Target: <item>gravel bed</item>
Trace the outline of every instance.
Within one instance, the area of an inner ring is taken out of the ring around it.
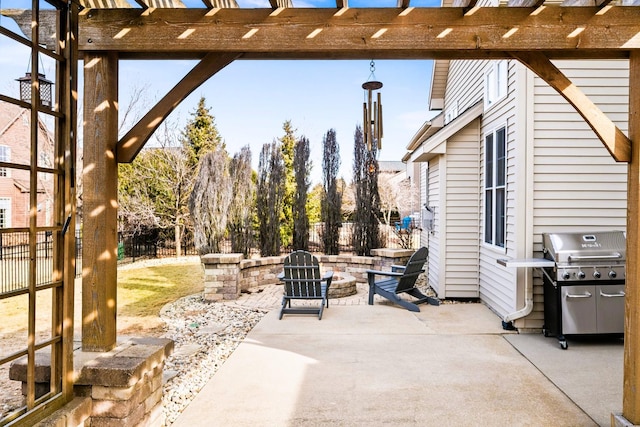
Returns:
[[[200,294],[183,298],[165,306],[159,315],[166,324],[166,333],[162,336],[172,339],[175,344],[174,352],[166,361],[164,370],[165,382],[163,390],[163,403],[167,426],[171,425],[207,382],[222,365],[248,333],[264,315],[266,311],[242,308],[223,304],[204,301]]]

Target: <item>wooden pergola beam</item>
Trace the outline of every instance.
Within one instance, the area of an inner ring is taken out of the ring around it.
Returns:
[[[632,159],[628,167],[627,182],[627,229],[625,305],[624,373],[623,392],[623,417],[634,425],[640,424],[640,279],[640,223],[637,218],[640,210],[640,53],[633,52],[630,59],[629,82],[629,136],[633,142]]]
[[[226,54],[210,54],[206,56],[142,118],[117,144],[117,160],[121,163],[132,162],[151,136],[155,132],[170,113],[191,93],[203,83],[238,57],[239,54],[228,53]]]
[[[629,51],[640,49],[640,8],[612,6],[604,12],[598,7],[573,7],[546,6],[542,8],[478,7],[465,16],[466,8],[415,8],[406,13],[397,8],[343,9],[343,13],[337,15],[335,9],[306,9],[284,8],[276,14],[270,9],[224,8],[210,15],[207,9],[155,9],[150,13],[137,9],[95,9],[83,14],[80,18],[79,50],[84,51],[117,51],[121,58],[200,58],[208,52],[243,52],[243,58],[286,59],[371,59],[434,59],[449,58],[468,59],[509,58],[508,51],[541,52],[548,58],[628,58]]]
[[[534,52],[519,52],[512,55],[539,76],[569,102],[583,118],[596,134],[616,161],[621,162],[629,162],[631,158],[631,141],[597,106],[556,67],[543,54]]]

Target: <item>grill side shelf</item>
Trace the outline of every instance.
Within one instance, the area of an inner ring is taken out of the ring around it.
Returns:
[[[524,259],[498,259],[497,262],[499,264],[506,267],[514,267],[537,268],[554,267],[556,262],[543,258],[526,258]]]

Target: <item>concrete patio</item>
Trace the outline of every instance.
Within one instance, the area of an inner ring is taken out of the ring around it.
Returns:
[[[359,284],[358,295],[332,300],[321,321],[310,315],[287,315],[279,321],[277,309],[281,288],[272,285],[259,292],[243,295],[236,305],[272,309],[249,334],[173,425],[178,426],[290,426],[307,425],[370,426],[375,425],[454,426],[581,426],[610,425],[611,414],[622,410],[622,340],[569,340],[569,350],[561,350],[556,339],[536,334],[520,334],[502,330],[500,318],[482,304],[444,304],[438,307],[423,305],[420,313],[412,313],[376,298],[375,306],[366,306],[366,288]]]

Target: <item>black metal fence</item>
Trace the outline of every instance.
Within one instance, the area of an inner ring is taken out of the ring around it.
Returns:
[[[30,259],[29,232],[16,232],[14,233],[0,233],[0,296],[24,289],[28,284]],[[130,235],[120,235],[118,246],[118,262],[133,262],[145,258],[176,257],[176,246],[171,234],[160,230],[152,230],[144,234]],[[36,269],[37,285],[49,283],[52,279],[53,238],[50,232],[42,232],[37,234],[36,251]],[[385,247],[418,249],[419,244],[419,230],[412,230],[408,233],[397,232],[396,228],[381,226],[382,241],[386,243]],[[353,223],[344,223],[340,230],[339,244],[341,253],[353,253],[352,237]],[[310,231],[310,251],[323,252],[322,235],[322,223],[312,224]],[[81,231],[76,231],[76,276],[80,277],[82,270],[82,247],[83,241]],[[199,254],[188,234],[181,243],[181,255],[195,255]],[[226,240],[221,243],[221,253],[231,253],[231,242]],[[290,248],[283,248],[281,253],[286,253]]]

